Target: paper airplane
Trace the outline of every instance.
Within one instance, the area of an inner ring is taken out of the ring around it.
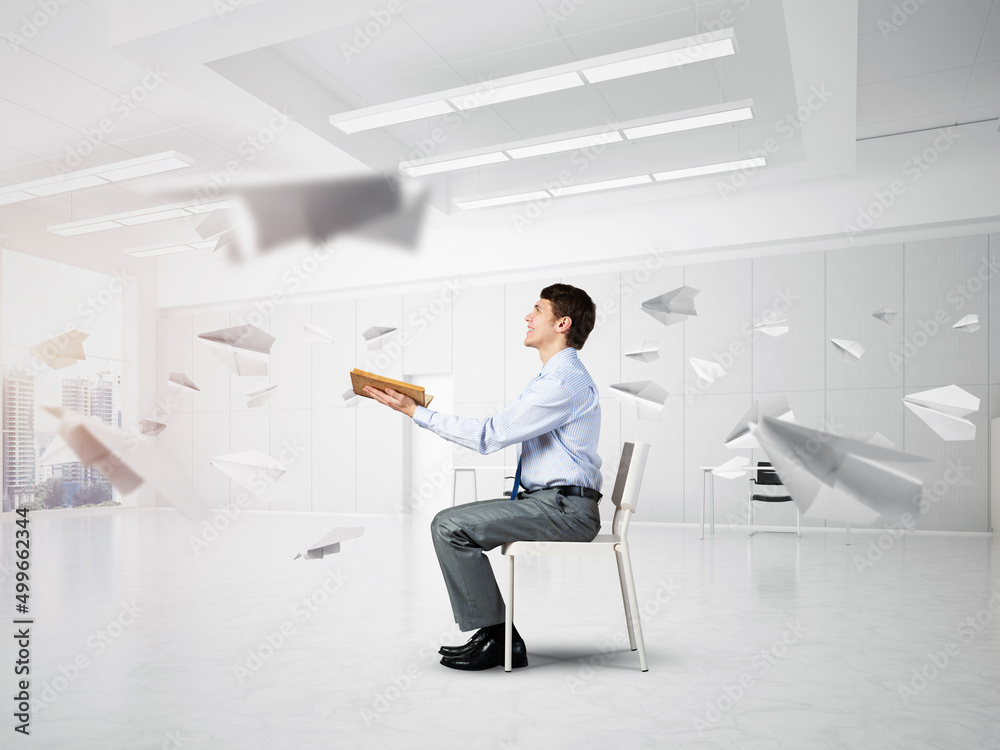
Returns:
[[[772,337],[778,337],[785,334],[789,331],[788,320],[773,313],[764,317],[752,327],[757,331]]]
[[[146,482],[195,523],[202,520],[208,515],[208,506],[184,476],[179,466],[165,453],[157,450],[152,442],[138,439],[135,435],[127,435],[94,417],[61,407],[43,406],[46,411],[61,419],[59,435],[84,466],[96,466],[99,471],[120,493],[128,494]]]
[[[895,448],[895,444],[879,432],[875,431],[875,432],[849,436],[853,439],[872,445],[891,449]]]
[[[139,423],[140,429],[142,434],[148,434],[152,436],[156,436],[163,432],[167,425],[151,420],[141,420]]]
[[[749,469],[748,467],[750,459],[743,456],[738,456],[713,469],[711,474],[727,479],[734,479],[746,475]]]
[[[968,441],[975,440],[976,432],[976,425],[963,417],[979,410],[980,399],[955,385],[950,385],[944,387],[915,393],[903,397],[903,404],[941,437],[947,441]]]
[[[198,339],[209,348],[213,354],[239,376],[268,375],[269,356],[270,348],[276,339],[257,327],[249,324],[198,334]]]
[[[76,455],[59,434],[56,434],[39,460],[39,464],[43,466],[57,465],[69,463],[76,463],[78,460]]]
[[[670,325],[684,321],[688,317],[697,315],[694,303],[694,297],[701,291],[690,287],[684,286],[659,296],[652,298],[641,303],[641,309],[665,325]]]
[[[852,364],[859,360],[865,354],[865,349],[858,343],[854,341],[834,338],[830,341],[841,351],[842,359],[845,363]]]
[[[657,384],[651,381],[634,382],[615,384],[610,385],[611,393],[623,404],[628,407],[632,407],[639,419],[649,418],[658,419],[662,412],[669,394]]]
[[[283,499],[274,497],[270,490],[274,482],[286,472],[286,468],[281,462],[257,450],[249,450],[240,452],[212,457],[210,463],[257,497],[269,501]]]
[[[346,391],[342,394],[342,398],[345,403],[349,407],[357,406],[358,402],[358,397],[352,388]]]
[[[708,361],[691,357],[689,362],[699,378],[713,384],[716,379],[724,377],[726,373],[725,369],[717,362]]]
[[[920,513],[922,489],[934,466],[926,459],[909,454],[762,416],[750,429],[777,472],[783,484],[804,516],[851,524],[872,524],[880,519],[895,522],[907,513],[915,517]]]
[[[183,390],[190,391],[200,391],[197,385],[184,374],[176,372],[169,373],[167,383],[169,387],[177,393]]]
[[[255,408],[261,406],[271,397],[278,386],[274,384],[263,384],[263,385],[245,394],[248,400],[246,405],[250,408]]]
[[[317,324],[306,323],[302,326],[306,334],[306,341],[309,343],[333,343],[333,337],[327,331]]]
[[[762,415],[770,416],[782,421],[796,423],[793,413],[787,403],[787,399],[783,396],[776,396],[759,401],[755,401],[748,412],[743,416],[725,440],[725,446],[731,449],[760,448],[750,429],[751,424],[757,423]]]
[[[898,313],[896,311],[883,307],[881,307],[873,312],[872,316],[889,325],[893,323]]]
[[[88,338],[89,334],[76,330],[71,330],[31,348],[30,353],[37,359],[55,370],[71,366],[82,360],[87,360],[83,347],[83,341]]]
[[[234,213],[231,209],[217,209],[208,213],[206,217],[195,227],[195,231],[204,239],[209,239],[228,232],[232,229],[235,220]],[[215,250],[219,249],[218,243]]]
[[[364,527],[337,527],[298,553],[293,559],[320,559],[329,554],[340,552],[340,543],[344,541],[362,536],[364,532]]]
[[[953,325],[953,329],[960,330],[967,333],[973,333],[981,329],[981,327],[978,314],[970,314],[965,316]]]
[[[381,349],[387,338],[390,334],[398,329],[391,327],[382,327],[374,326],[364,331],[363,336],[367,343],[367,349],[372,350]]]
[[[658,343],[654,340],[644,340],[643,345],[639,348],[630,352],[626,352],[624,356],[646,363],[651,363],[659,358]]]

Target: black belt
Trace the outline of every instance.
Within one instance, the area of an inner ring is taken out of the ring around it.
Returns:
[[[599,502],[602,498],[602,494],[592,489],[578,486],[559,486],[555,487],[549,487],[544,489],[555,489],[565,496],[580,496],[589,498]]]

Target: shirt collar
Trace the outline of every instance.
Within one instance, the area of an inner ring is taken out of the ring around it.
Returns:
[[[539,374],[541,375],[553,369],[560,363],[567,363],[578,360],[577,351],[574,347],[567,347],[554,354],[542,368]]]

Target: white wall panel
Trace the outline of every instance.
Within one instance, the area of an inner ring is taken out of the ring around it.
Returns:
[[[756,322],[768,311],[775,310],[788,319],[789,332],[776,338],[760,334],[753,346],[753,390],[762,392],[820,390],[824,389],[827,337],[825,331],[825,310],[824,253],[805,253],[753,259],[753,315]]]
[[[505,354],[505,401],[509,402],[521,394],[528,382],[538,375],[542,366],[537,350],[523,346],[527,331],[527,325],[525,318],[539,298],[540,291],[555,279],[513,283],[505,285],[505,312],[504,316],[505,332],[503,338],[496,344],[503,347]]]
[[[455,443],[451,443],[453,466],[471,466],[482,467],[475,472],[477,496],[479,500],[500,497],[505,489],[509,488],[510,482],[504,483],[503,478],[508,475],[513,476],[516,465],[515,447],[484,455]],[[486,402],[475,402],[455,403],[453,412],[456,416],[480,419],[488,419],[502,409],[505,404],[501,401],[490,401]],[[456,494],[456,504],[473,500],[472,472],[459,472]]]
[[[370,408],[358,407],[357,417],[357,512],[395,514],[408,509],[411,485],[409,468],[410,454],[409,432],[411,428],[411,419],[378,404],[373,404]]]
[[[903,273],[903,244],[880,247],[861,247],[826,252],[826,387],[830,389],[902,387],[904,378],[903,341],[904,316]],[[859,342],[866,352],[859,361],[852,357],[845,362],[840,349],[830,342],[831,337]],[[900,313],[890,325],[872,316],[873,311],[883,307]]]
[[[990,354],[989,377],[989,383],[1000,383],[1000,333],[1000,302],[1000,252],[1000,234],[991,234],[989,238],[989,255],[991,262],[989,286],[989,329],[995,333],[989,339]]]
[[[456,286],[449,280],[442,283],[434,290],[402,295],[402,314],[404,338],[408,343],[403,352],[403,372],[409,376],[427,373],[450,373],[452,369],[452,323]],[[460,298],[463,290],[459,288],[458,293]]]
[[[224,412],[194,413],[192,420],[192,479],[195,487],[212,508],[230,508],[230,480],[228,476],[209,463],[213,457],[230,453],[230,415]]]
[[[352,386],[348,373],[358,365],[356,310],[356,301],[351,299],[316,303],[312,305],[312,318],[310,322],[319,326],[333,337],[333,343],[311,343],[312,381],[312,408],[348,408],[341,395]]]
[[[230,375],[232,370],[213,353],[210,347],[197,337],[201,334],[229,328],[229,312],[198,314],[192,317],[193,339],[193,353],[192,378],[201,390],[191,395],[192,408],[193,412],[228,412],[230,408]]]
[[[192,409],[192,393],[187,391],[177,392],[167,386],[167,379],[170,372],[181,372],[191,379],[192,373],[193,347],[193,333],[192,318],[188,316],[160,318],[157,322],[156,398],[172,413],[190,413]]]
[[[156,449],[164,453],[174,461],[186,484],[192,484],[192,456],[193,452],[192,415],[188,413],[174,413],[165,420],[166,428],[160,435],[154,438]],[[174,507],[161,496],[157,492],[157,505],[161,507]]]
[[[312,482],[312,511],[317,512],[357,513],[357,458],[355,438],[357,427],[357,409],[351,408],[312,409],[312,444],[311,448]]]
[[[906,352],[905,381],[907,386],[955,383],[960,384],[980,384],[988,382],[989,338],[988,289],[984,277],[989,274],[987,235],[907,243],[905,250],[905,289],[906,299],[905,334],[912,347]],[[952,329],[952,325],[967,314],[978,314],[982,330],[972,334]]]
[[[270,319],[270,333],[276,339],[271,349],[269,373],[269,383],[279,386],[267,402],[270,410],[287,409],[302,409],[311,407],[312,383],[312,360],[313,344],[307,343],[303,324],[311,322],[312,312],[310,305],[292,305],[277,307]]]
[[[621,370],[621,328],[620,273],[610,272],[595,275],[563,277],[560,281],[586,291],[593,301],[597,309],[595,325],[583,348],[579,353],[579,357],[595,382],[602,396],[607,395],[609,385],[620,382]]]
[[[686,393],[749,393],[752,388],[752,369],[751,344],[754,332],[752,326],[752,263],[749,259],[736,261],[686,266],[685,271],[685,284],[701,290],[695,299],[698,315],[686,320],[684,364]],[[718,364],[725,370],[725,374],[711,382],[700,378],[689,362],[692,357]]]
[[[505,287],[501,285],[467,287],[453,302],[453,379],[455,403],[499,401],[504,400],[505,359],[515,353],[520,354],[519,342],[506,338],[506,320]]]
[[[268,494],[282,500],[268,503],[269,510],[294,511],[311,511],[312,504],[312,419],[310,410],[304,409],[287,410],[281,409],[270,409],[270,439],[269,456],[278,460],[285,466],[286,472],[275,481],[273,490],[268,490]]]
[[[638,419],[632,410],[622,407],[620,421],[621,427],[620,442],[647,442],[651,445],[640,493],[640,502],[637,512],[636,520],[679,522],[684,521],[684,408],[682,398],[669,398],[659,420]],[[608,508],[602,508],[602,522],[611,523]]]
[[[228,452],[233,453],[250,450],[257,450],[268,455],[270,448],[270,411],[263,409],[243,410],[230,412],[230,447]],[[257,510],[268,509],[267,505],[235,481],[230,480],[230,491],[231,507],[247,507]],[[241,495],[246,497],[241,504]]]

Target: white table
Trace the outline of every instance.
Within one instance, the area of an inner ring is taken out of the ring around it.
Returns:
[[[705,517],[706,497],[710,497],[711,502],[710,509],[710,530],[713,536],[715,532],[714,513],[714,501],[715,497],[714,488],[715,475],[711,473],[719,467],[717,466],[703,466],[699,469],[703,472],[703,490],[701,510],[701,534],[699,539],[704,539],[705,531]],[[753,465],[747,465],[744,469],[746,473],[751,473],[756,474],[759,467],[770,471],[773,468],[769,466],[760,467]],[[708,490],[706,493],[706,480],[708,485]]]

